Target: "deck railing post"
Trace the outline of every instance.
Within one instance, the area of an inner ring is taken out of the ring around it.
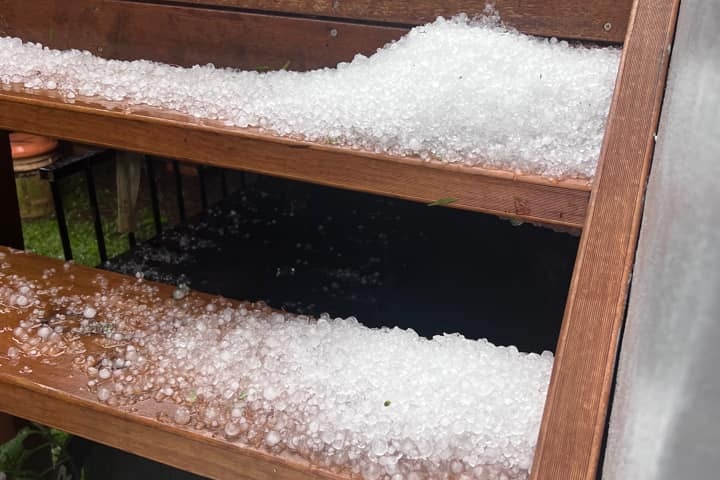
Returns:
[[[13,167],[12,154],[9,136],[9,132],[0,129],[0,244],[20,249],[24,248],[22,228]]]
[[[19,208],[15,183],[11,149],[8,131],[0,130],[0,244],[22,249],[24,246]],[[0,413],[0,444],[14,437],[16,433],[15,421],[12,416]]]

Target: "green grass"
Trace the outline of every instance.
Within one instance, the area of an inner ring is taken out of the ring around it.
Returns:
[[[63,180],[62,189],[63,201],[74,260],[80,264],[94,266],[100,263],[92,216],[85,183],[82,177],[76,176]],[[56,220],[54,215],[50,217],[23,221],[23,232],[26,249],[38,254],[55,258],[64,258],[61,241]],[[126,251],[129,247],[127,236],[116,231],[116,215],[115,192],[107,188],[98,187],[97,192],[107,253],[109,259]],[[138,230],[136,234],[138,241],[151,237],[154,233],[151,211],[149,206],[142,205],[139,212]]]

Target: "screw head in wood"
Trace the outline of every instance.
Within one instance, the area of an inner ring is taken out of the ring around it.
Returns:
[[[610,22],[606,22],[603,26],[603,29],[607,32],[609,32],[612,28],[612,24]]]

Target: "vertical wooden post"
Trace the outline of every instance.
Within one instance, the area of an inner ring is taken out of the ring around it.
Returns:
[[[646,182],[654,149],[654,142],[662,101],[679,0],[636,0],[631,16],[603,145],[569,293],[532,472],[532,480],[595,480],[604,437],[609,399],[615,365],[618,337],[625,313],[625,307],[640,223]]]
[[[4,245],[20,249],[24,248],[19,207],[14,176],[13,166],[9,136],[9,132],[0,129],[0,245]]]
[[[9,132],[0,129],[0,244],[18,248],[24,247],[16,189],[9,136]],[[0,414],[0,444],[15,436],[16,431],[14,418],[8,415]]]

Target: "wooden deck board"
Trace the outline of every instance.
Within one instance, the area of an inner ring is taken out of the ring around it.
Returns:
[[[330,186],[428,203],[442,198],[457,198],[451,207],[488,213],[521,220],[580,229],[583,224],[591,185],[585,180],[569,180],[557,181],[534,175],[517,175],[504,171],[429,162],[414,158],[396,157],[280,137],[250,129],[230,128],[155,109],[123,111],[123,105],[106,102],[101,106],[84,103],[67,104],[49,92],[24,93],[18,90],[0,90],[0,129],[14,130],[47,135],[69,140],[174,158],[226,168],[237,169]]]
[[[552,0],[529,2],[519,2],[511,0],[498,0],[491,2],[484,0],[446,0],[441,2],[430,0],[412,0],[406,1],[386,0],[185,0],[185,3],[206,6],[216,6],[228,8],[251,9],[305,15],[310,15],[413,25],[430,22],[439,16],[451,16],[463,11],[471,16],[482,13],[488,3],[492,4],[506,23],[526,33],[544,36],[557,36],[577,39],[622,42],[627,25],[632,0],[601,0],[590,2],[579,0]],[[604,26],[610,22],[609,30]]]
[[[482,13],[488,3],[492,3],[506,25],[528,34],[591,41],[622,43],[626,31],[632,0],[554,0],[523,2],[511,0],[446,0],[441,2],[428,0],[187,0],[178,2],[118,0],[75,0],[68,2],[53,0],[0,0],[0,35],[16,36],[59,48],[80,48],[115,58],[145,58],[172,63],[199,61],[253,68],[252,61],[279,61],[278,67],[290,59],[297,68],[333,65],[358,51],[366,53],[402,35],[409,27],[434,21],[439,16],[451,17],[462,12],[472,17]],[[338,36],[329,37],[329,29],[337,29]],[[165,60],[156,57],[168,57],[176,60]]]
[[[14,309],[0,304],[0,405],[0,411],[61,429],[68,432],[201,475],[222,479],[252,479],[256,480],[283,479],[293,480],[322,478],[336,480],[349,477],[336,474],[299,461],[292,461],[276,457],[262,451],[241,446],[193,429],[158,420],[158,415],[169,412],[173,404],[148,401],[135,405],[136,412],[129,408],[111,407],[98,401],[96,396],[85,388],[88,378],[72,365],[73,354],[58,356],[51,365],[27,356],[14,365],[5,355],[12,343],[12,329],[31,314],[32,309]],[[0,252],[8,255],[0,260],[12,265],[3,269],[3,273],[10,271],[49,286],[54,284],[66,286],[68,275],[74,275],[72,289],[75,294],[96,292],[99,287],[92,283],[98,273],[107,279],[110,286],[136,282],[133,278],[74,265],[65,274],[42,280],[43,271],[52,267],[63,273],[63,262],[23,253],[12,253],[6,248],[0,246]],[[156,283],[160,295],[172,296],[173,287]],[[194,292],[193,296],[201,302],[211,300],[212,296]],[[33,373],[20,373],[24,367],[30,368]],[[138,297],[137,301],[149,300]]]
[[[624,319],[626,302],[634,259],[647,179],[654,149],[654,142],[662,101],[679,0],[637,0],[631,19],[590,205],[587,222],[582,235],[559,340],[553,372],[534,462],[532,479],[592,480],[596,478],[605,430],[619,334]]]
[[[0,92],[0,128],[42,133],[72,140],[149,153],[424,202],[451,196],[459,199],[451,206],[544,223],[585,228],[572,282],[532,474],[532,479],[592,480],[596,475],[606,420],[618,335],[622,323],[641,214],[645,183],[653,151],[653,137],[659,115],[668,60],[679,0],[637,0],[629,23],[621,67],[593,192],[588,204],[589,188],[576,182],[554,183],[538,177],[515,177],[510,173],[438,165],[269,136],[259,132],[206,125],[163,112],[124,112],[83,104],[68,105],[48,95],[30,95],[17,91]],[[60,427],[68,415],[78,415],[70,430],[90,437],[115,435],[106,442],[152,458],[163,457],[170,450],[182,452],[174,465],[205,475],[224,477],[230,469],[221,453],[226,444],[165,425],[151,418],[129,422],[119,413],[113,413],[76,393],[65,404],[71,411],[54,410],[53,400],[64,393],[52,384],[45,385],[16,375],[2,378],[0,408]],[[231,450],[259,478],[311,478],[303,467],[264,458],[258,452]],[[111,432],[93,434],[104,415],[116,422]],[[252,8],[251,2],[206,1],[218,7]],[[198,449],[205,453],[201,466],[191,459]],[[568,28],[555,15],[547,21]],[[85,423],[80,414],[86,410],[93,421]],[[38,405],[17,401],[32,398]],[[385,11],[381,18],[393,18]]]
[[[219,67],[231,67],[251,70],[260,68],[279,69],[287,64],[290,70],[304,70],[335,66],[340,62],[350,61],[358,53],[370,55],[382,46],[403,36],[409,29],[389,26],[351,24],[339,21],[289,17],[191,7],[176,4],[114,0],[74,0],[70,2],[54,0],[0,0],[0,36],[16,37],[61,50],[72,49],[87,50],[100,57],[124,60],[143,59],[184,66],[212,63]]]

